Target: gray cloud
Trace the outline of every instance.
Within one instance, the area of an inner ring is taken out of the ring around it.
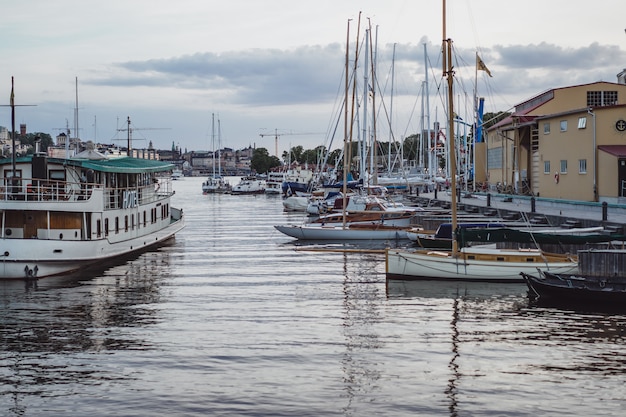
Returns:
[[[137,86],[179,88],[201,91],[224,103],[252,106],[291,105],[329,103],[336,99],[342,88],[345,59],[345,46],[337,43],[324,46],[305,46],[289,50],[271,49],[256,49],[226,52],[221,54],[206,52],[176,57],[124,62],[115,65],[120,71],[103,79],[86,81],[93,84],[111,86]],[[615,62],[625,62],[626,55],[619,47],[594,43],[582,48],[566,48],[543,42],[529,45],[498,45],[480,50],[480,55],[495,77],[488,79],[490,93],[510,97],[514,102],[501,105],[508,106],[524,100],[547,89],[602,80],[615,82],[615,75],[621,68],[615,66]],[[440,47],[423,38],[419,44],[396,44],[393,56],[394,44],[387,44],[378,48],[379,84],[388,87],[389,67],[395,58],[397,95],[416,95],[424,73],[423,43],[427,45],[432,78],[441,76],[439,51]],[[473,86],[475,50],[455,46],[455,65],[461,88]],[[349,60],[355,59],[352,52]],[[356,76],[361,76],[362,68]]]

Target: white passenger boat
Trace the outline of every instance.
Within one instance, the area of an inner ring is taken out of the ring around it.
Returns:
[[[54,158],[39,154],[19,158],[0,160],[2,176],[0,186],[0,279],[39,278],[71,272],[87,266],[157,245],[173,237],[184,225],[182,210],[170,207],[170,198],[174,193],[168,173],[172,171],[174,165],[160,161],[127,157],[108,158],[96,151],[85,151],[70,159]]]
[[[243,177],[237,185],[233,186],[231,192],[233,194],[257,194],[265,192],[266,184],[266,180],[253,177]]]

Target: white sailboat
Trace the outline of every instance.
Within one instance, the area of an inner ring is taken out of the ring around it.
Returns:
[[[451,252],[443,251],[386,249],[386,279],[405,279],[409,280],[432,279],[468,281],[503,282],[522,282],[521,272],[534,273],[538,267],[557,273],[577,272],[578,265],[576,257],[567,255],[547,254],[537,250],[512,250],[478,247],[458,249],[458,242],[453,238]],[[448,120],[449,158],[451,176],[452,214],[452,230],[457,231],[457,199],[455,140],[453,130],[454,122],[453,97],[452,41],[445,36],[445,0],[443,0],[444,24],[444,42],[443,67],[448,86]]]
[[[388,224],[382,219],[365,222],[350,222],[348,210],[348,191],[347,186],[349,161],[344,158],[342,201],[342,211],[340,219],[334,219],[329,225],[323,222],[311,223],[300,225],[279,225],[274,227],[280,232],[294,238],[305,240],[385,240],[406,239],[406,231],[407,227]],[[346,71],[344,105],[344,156],[349,154],[347,148],[349,141],[348,129],[349,125],[348,114],[349,80],[349,23],[348,25],[348,39],[346,47],[346,60],[345,65]],[[356,72],[356,61],[354,70]]]
[[[213,172],[202,185],[202,190],[204,194],[221,193],[229,192],[231,188],[229,183],[224,178],[221,173],[221,155],[220,151],[221,147],[221,127],[219,119],[218,122],[218,148],[217,152],[218,166],[218,170],[216,173],[215,154],[215,121],[214,114],[212,114],[212,146],[214,150],[212,161]]]

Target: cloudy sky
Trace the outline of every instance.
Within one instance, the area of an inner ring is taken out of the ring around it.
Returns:
[[[300,144],[306,149],[322,145],[339,147],[341,134],[334,135],[342,98],[348,20],[351,43],[363,41],[365,29],[369,27],[376,46],[377,89],[376,97],[378,137],[388,137],[391,131],[396,140],[419,131],[422,122],[425,72],[424,44],[428,52],[430,119],[444,121],[441,71],[442,0],[226,0],[119,0],[97,1],[71,0],[21,0],[2,4],[0,94],[8,105],[13,75],[16,104],[37,105],[17,108],[16,123],[26,123],[30,132],[41,131],[55,136],[68,125],[74,127],[77,79],[80,138],[125,146],[127,116],[133,124],[133,147],[142,148],[151,140],[157,148],[170,149],[173,142],[184,150],[213,150],[212,114],[219,123],[222,145],[236,149],[251,146],[264,147],[274,154],[274,132],[278,130],[280,151]],[[469,120],[475,79],[475,55],[478,51],[493,77],[479,71],[477,80],[478,94],[485,97],[486,111],[506,111],[516,104],[550,88],[600,81],[616,82],[616,74],[626,67],[626,39],[623,0],[599,0],[592,4],[578,0],[447,0],[447,37],[454,39],[457,112]],[[10,127],[10,110],[0,108],[0,125]],[[362,83],[364,62],[359,58],[358,80]],[[360,14],[360,37],[356,37]]]

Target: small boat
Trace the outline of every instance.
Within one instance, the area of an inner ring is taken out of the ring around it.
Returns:
[[[594,307],[609,308],[619,307],[626,310],[626,279],[623,270],[626,259],[626,251],[613,249],[590,249],[578,251],[579,265],[578,270],[572,273],[559,273],[541,268],[537,268],[535,273],[525,272],[521,274],[528,286],[530,298],[542,304],[565,305],[582,308]]]
[[[238,184],[232,187],[231,194],[261,194],[265,192],[266,184],[266,180],[252,176],[242,178]]]
[[[272,195],[279,195],[283,193],[282,187],[285,176],[285,172],[281,171],[269,171],[266,183],[265,194]]]
[[[387,249],[386,254],[386,279],[419,280],[451,280],[485,282],[524,282],[519,272],[534,273],[537,267],[542,267],[558,273],[572,273],[578,270],[577,257],[565,254],[550,254],[536,249],[500,249],[483,246],[461,248],[456,254],[449,251],[440,251],[424,249],[415,250]]]
[[[179,180],[184,178],[184,176],[183,171],[179,168],[174,168],[171,173],[171,179],[174,180]]]
[[[309,224],[303,225],[275,225],[274,227],[280,232],[288,236],[303,240],[321,240],[325,241],[340,240],[391,240],[406,239],[406,228],[381,224],[350,224],[345,227],[332,225],[328,226],[319,224],[315,225]]]
[[[207,180],[202,183],[202,188],[203,194],[223,193],[227,193],[231,191],[231,186],[222,176],[218,175],[212,175],[207,178]]]
[[[434,233],[426,231],[418,227],[413,228],[407,231],[407,237],[419,246],[423,248],[452,250],[452,227],[451,223],[441,223]],[[476,228],[483,229],[495,227],[503,227],[502,223],[488,223],[458,223],[456,227],[461,229],[470,228]]]
[[[209,176],[206,181],[202,183],[202,188],[203,194],[223,193],[227,193],[231,191],[231,185],[222,177],[221,162],[221,153],[218,148],[218,152],[214,151],[212,157],[212,175]],[[212,118],[212,144],[215,149],[215,117],[213,113]],[[221,125],[218,118],[218,147],[221,146]],[[216,158],[218,160],[217,173],[215,162]]]
[[[620,305],[626,309],[626,280],[622,278],[608,278],[601,279],[582,276],[575,274],[556,274],[539,269],[537,275],[522,272],[521,274],[528,286],[530,297],[543,302],[553,302],[559,304],[570,304],[575,303],[585,307],[587,304]]]
[[[282,191],[285,196],[289,196],[304,193],[311,193],[312,183],[314,176],[314,172],[306,167],[302,167],[299,165],[295,165],[286,171],[284,179],[282,183]]]

